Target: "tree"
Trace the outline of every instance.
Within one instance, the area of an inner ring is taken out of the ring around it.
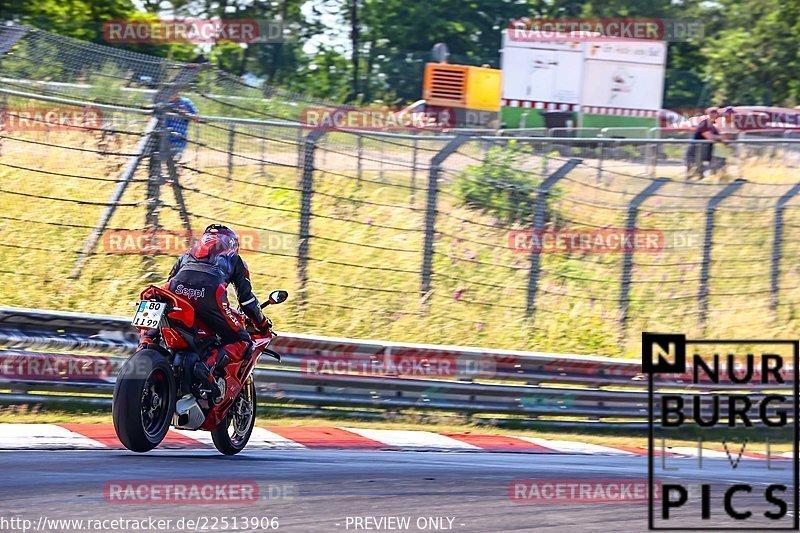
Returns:
[[[19,0],[0,0],[0,19],[14,21],[82,40],[103,43],[103,24],[110,20],[125,20],[136,12],[133,0],[28,0],[20,2]]]
[[[800,29],[800,6],[797,0],[786,2],[775,0],[750,0],[728,6],[727,24],[714,39],[708,40],[702,51],[707,60],[705,70],[715,91],[714,96],[718,103],[779,105],[783,104],[794,105],[800,95],[799,86],[795,72],[799,65],[800,41],[797,34]]]
[[[569,18],[645,17],[702,21],[705,27],[705,38],[670,43],[665,90],[665,107],[675,108],[722,104],[793,104],[800,100],[800,81],[794,76],[800,57],[800,0],[568,0],[278,0],[268,2],[245,0],[0,0],[0,19],[17,21],[75,38],[106,44],[103,40],[103,22],[136,18],[235,18],[280,21],[284,32],[283,42],[243,45],[222,42],[210,49],[185,43],[155,44],[120,44],[116,46],[186,61],[201,51],[230,72],[290,87],[301,92],[348,101],[394,100],[400,104],[420,97],[424,64],[430,60],[429,50],[439,41],[448,44],[452,62],[498,66],[502,31],[512,19],[524,17]]]

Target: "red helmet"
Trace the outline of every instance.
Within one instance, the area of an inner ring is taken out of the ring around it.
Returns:
[[[233,255],[238,253],[239,249],[239,245],[238,238],[235,232],[226,226],[217,224],[211,224],[205,230],[199,241],[194,244],[189,253],[198,258],[202,258],[214,255]]]

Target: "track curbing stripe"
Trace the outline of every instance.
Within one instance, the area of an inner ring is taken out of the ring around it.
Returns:
[[[543,439],[539,438],[521,436],[520,439],[548,448],[552,449],[560,453],[570,454],[609,455],[636,455],[635,453],[622,449],[599,445],[572,441]]]
[[[325,426],[265,426],[265,430],[272,432],[283,438],[300,444],[305,447],[313,449],[337,449],[378,450],[387,447],[383,443],[341,428]]]
[[[250,441],[247,446],[248,449],[252,444],[257,449],[305,449],[307,447],[301,443],[282,436],[264,427],[255,426]]]
[[[92,424],[70,423],[63,423],[58,425],[92,440],[104,447],[113,448],[122,448],[123,446],[119,440],[112,424]]]
[[[457,451],[480,450],[480,448],[471,444],[441,434],[424,431],[396,430],[368,429],[362,428],[340,427],[339,429],[351,432],[381,443],[388,447],[406,449],[432,449]]]
[[[248,446],[251,449],[300,450],[304,449],[353,450],[377,450],[507,452],[539,454],[559,454],[645,456],[649,453],[646,448],[622,445],[608,446],[570,441],[520,436],[472,433],[440,433],[421,431],[376,429],[324,426],[255,426]],[[37,449],[41,450],[78,449],[95,450],[99,448],[124,449],[117,438],[112,424],[88,424],[74,423],[52,424],[29,424],[1,423],[0,428],[0,450],[14,450]],[[210,432],[181,430],[171,428],[158,449],[201,449],[214,448]],[[697,447],[670,447],[663,452],[669,456],[698,457]],[[712,459],[728,459],[728,454],[721,450],[703,448],[703,456]],[[741,457],[763,460],[768,458],[765,452],[745,450]],[[791,459],[790,452],[772,452],[771,460]],[[738,448],[729,451],[734,460],[738,455]],[[661,450],[654,450],[656,455],[661,455]]]
[[[22,424],[9,423],[0,425],[0,449],[94,449],[106,447],[104,445],[81,434],[56,424]]]
[[[507,452],[540,453],[546,453],[550,454],[557,453],[556,451],[517,437],[492,434],[443,433],[441,434],[477,447],[484,451]]]

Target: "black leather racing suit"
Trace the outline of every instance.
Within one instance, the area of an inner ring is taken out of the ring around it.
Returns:
[[[233,283],[241,309],[253,322],[257,328],[264,327],[268,322],[260,309],[258,300],[253,293],[247,266],[239,254],[213,254],[198,258],[188,251],[178,259],[169,274],[169,290],[186,298],[191,302],[199,319],[221,337],[224,344],[236,343],[242,341],[250,342],[250,337],[238,315],[230,307],[226,291],[228,284]]]

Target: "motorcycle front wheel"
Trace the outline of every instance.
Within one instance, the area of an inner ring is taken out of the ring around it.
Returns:
[[[115,431],[122,444],[128,449],[135,452],[146,452],[158,446],[167,434],[173,413],[176,400],[176,387],[171,367],[167,359],[158,350],[144,349],[133,355],[125,364],[117,377],[112,404],[112,415]]]
[[[215,429],[211,431],[212,440],[217,450],[226,455],[234,455],[240,452],[248,443],[254,427],[257,406],[255,385],[252,375],[242,388],[226,416]]]

